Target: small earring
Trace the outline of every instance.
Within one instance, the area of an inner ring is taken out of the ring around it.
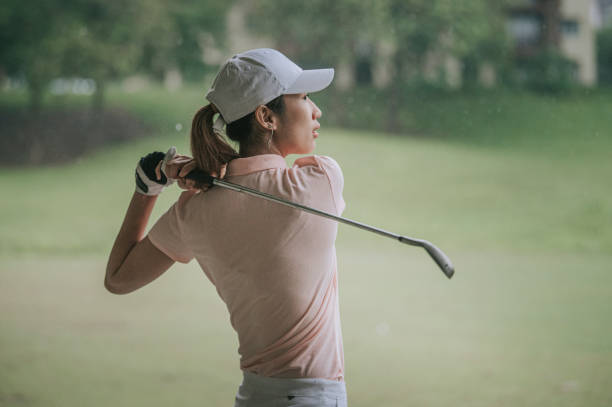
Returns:
[[[272,139],[274,134],[274,129],[271,129],[271,134],[268,138],[267,136],[267,147],[268,151],[270,150],[271,146]]]

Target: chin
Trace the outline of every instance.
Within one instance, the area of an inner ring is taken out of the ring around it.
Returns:
[[[314,152],[316,146],[316,142],[314,140],[308,145],[303,145],[293,149],[291,149],[292,151],[288,154],[296,154],[300,155],[311,154]]]

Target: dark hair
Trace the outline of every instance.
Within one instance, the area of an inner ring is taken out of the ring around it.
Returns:
[[[226,141],[222,135],[216,133],[213,129],[213,116],[217,113],[217,109],[211,103],[197,110],[192,122],[191,135],[191,151],[198,168],[203,170],[209,174],[215,172],[219,174],[222,166],[233,159],[240,157],[239,153]],[[262,133],[256,121],[254,112],[226,125],[226,132],[229,139],[239,143],[240,151],[243,152],[263,142]],[[285,107],[282,94],[265,105],[276,114],[283,115]]]

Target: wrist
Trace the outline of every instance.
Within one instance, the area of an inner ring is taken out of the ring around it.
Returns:
[[[135,189],[133,195],[133,199],[144,202],[153,201],[151,200],[155,201],[158,198],[159,194],[153,195],[148,194],[144,194],[137,189]]]

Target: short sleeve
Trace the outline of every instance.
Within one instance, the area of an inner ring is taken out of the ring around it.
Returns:
[[[326,174],[329,181],[335,206],[339,216],[344,210],[346,205],[342,195],[344,183],[343,173],[338,163],[333,158],[326,156],[315,156],[317,161]]]
[[[194,256],[191,251],[184,242],[181,228],[180,209],[177,201],[160,217],[148,233],[148,237],[152,244],[169,257],[177,262],[188,263]]]

